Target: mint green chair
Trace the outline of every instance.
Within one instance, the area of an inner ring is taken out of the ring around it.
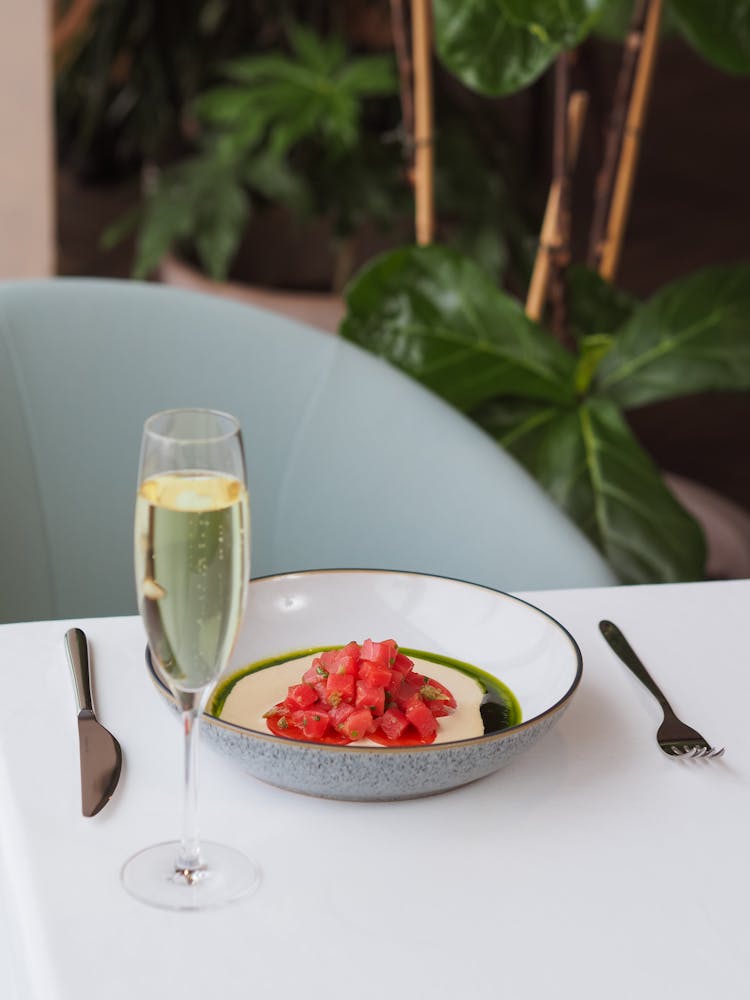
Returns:
[[[411,570],[456,577],[507,590],[612,585],[614,576],[587,540],[510,457],[466,419],[402,374],[349,343],[274,314],[207,296],[129,281],[52,279],[0,284],[0,622],[128,614],[136,611],[132,569],[132,517],[141,429],[147,415],[162,408],[194,406],[219,408],[238,415],[244,430],[252,511],[252,576],[312,568],[359,567]]]

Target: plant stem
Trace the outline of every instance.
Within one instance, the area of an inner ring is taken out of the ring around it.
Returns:
[[[648,0],[643,36],[642,50],[639,57],[624,127],[624,131],[609,210],[605,236],[601,250],[598,269],[602,277],[609,281],[613,281],[618,268],[633,186],[642,130],[653,76],[662,10],[662,0]]]
[[[80,42],[89,23],[97,0],[73,0],[62,13],[58,8],[53,16],[52,49],[55,62],[55,68],[58,72],[67,66],[75,52],[75,44]]]
[[[530,319],[540,322],[546,301],[552,252],[558,238],[560,195],[560,185],[553,179],[549,191],[535,260],[526,300],[525,310]],[[568,149],[569,171],[573,171],[577,159],[582,131],[588,105],[588,95],[582,91],[574,91],[569,97],[567,113],[567,121],[569,133]]]
[[[401,130],[405,155],[409,161],[410,167],[413,166],[414,117],[414,108],[412,88],[412,64],[410,59],[406,21],[406,12],[403,0],[390,0],[392,33],[399,78],[400,97],[402,121]]]
[[[342,237],[337,241],[334,259],[334,270],[332,282],[332,289],[335,294],[341,294],[354,269],[356,242],[354,236]]]
[[[548,292],[552,307],[552,330],[559,342],[568,347],[573,347],[568,330],[565,274],[570,260],[570,172],[569,149],[570,144],[568,106],[570,91],[570,68],[572,53],[564,52],[557,59],[555,69],[554,143],[553,150],[553,182],[557,189],[556,234],[554,244],[549,250],[550,264]]]
[[[603,162],[596,181],[594,206],[590,231],[587,264],[594,269],[599,267],[616,173],[622,145],[628,106],[632,92],[638,58],[643,42],[643,33],[648,0],[638,0],[633,13],[624,45],[605,142]]]
[[[433,99],[432,90],[431,33],[431,15],[430,0],[412,0],[412,45],[414,76],[414,168],[416,241],[419,246],[432,243],[435,228],[434,205]]]

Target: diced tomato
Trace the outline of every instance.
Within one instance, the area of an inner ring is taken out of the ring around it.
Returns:
[[[339,731],[350,738],[353,741],[365,738],[370,732],[373,727],[373,717],[369,710],[363,708],[356,709],[339,725]]]
[[[408,746],[433,742],[437,732],[437,719],[452,712],[456,706],[455,698],[444,685],[413,669],[413,660],[399,652],[394,639],[377,642],[367,638],[361,647],[354,641],[341,648],[324,651],[316,656],[298,684],[291,685],[284,700],[265,713],[268,728],[274,735],[339,744],[345,744],[368,737],[383,746]]]
[[[456,700],[448,688],[432,678],[424,677],[422,686],[420,688],[420,694],[424,701],[430,709],[435,717],[443,717],[452,713],[456,707]]]
[[[323,664],[320,658],[316,657],[313,661],[311,666],[303,675],[303,681],[313,685],[321,681],[325,681],[328,675],[329,671]]]
[[[384,710],[385,692],[383,687],[372,685],[359,679],[356,683],[355,706],[368,708],[372,712],[375,717],[382,715]]]
[[[392,672],[392,676],[390,681],[386,686],[387,693],[388,692],[394,700],[398,692],[405,676],[401,672],[394,669]]]
[[[374,686],[386,687],[390,684],[392,677],[392,671],[388,668],[368,660],[360,660],[358,676],[361,680]]]
[[[337,650],[326,650],[320,654],[317,660],[322,667],[328,672],[332,671],[335,660],[335,657]]]
[[[318,740],[323,736],[327,729],[329,724],[329,717],[327,712],[317,709],[307,709],[293,713],[291,721],[298,729],[301,735],[305,738],[311,740]]]
[[[437,732],[437,722],[435,717],[425,703],[420,700],[414,702],[405,709],[405,714],[408,720],[416,729],[421,739],[426,742],[432,742]]]
[[[395,659],[397,654],[397,643],[393,640],[386,640],[382,642],[374,642],[370,639],[366,639],[363,643],[361,649],[361,658],[381,666],[389,668]]]
[[[395,694],[395,700],[398,707],[405,711],[408,706],[413,703],[415,698],[420,699],[418,686],[404,679]]]
[[[335,705],[342,701],[353,702],[355,694],[355,679],[353,674],[343,674],[331,673],[326,681],[326,698],[330,705]]]
[[[409,720],[398,708],[388,708],[382,715],[378,722],[379,727],[387,738],[392,741],[400,738],[409,724]]]
[[[393,667],[405,675],[411,671],[414,665],[413,661],[403,653],[398,652],[395,657]]]
[[[329,717],[330,723],[334,728],[338,730],[342,724],[355,710],[354,705],[342,702],[329,710]]]
[[[357,672],[358,657],[352,656],[339,651],[332,662],[331,672],[339,674],[356,676]]]
[[[308,707],[318,700],[318,694],[309,683],[302,683],[289,687],[287,700],[290,701],[300,708]]]

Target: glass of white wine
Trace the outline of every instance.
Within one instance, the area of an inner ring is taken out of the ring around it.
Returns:
[[[184,800],[182,840],[145,848],[129,860],[122,869],[123,886],[141,901],[166,909],[202,909],[222,905],[254,891],[259,881],[258,869],[243,853],[228,846],[199,840],[197,824],[196,775],[196,748],[200,719],[214,684],[227,663],[243,617],[249,578],[249,508],[241,430],[235,417],[212,410],[182,409],[159,412],[146,420],[142,442],[135,516],[135,574],[140,614],[145,625],[153,664],[168,685],[182,714],[184,737]]]

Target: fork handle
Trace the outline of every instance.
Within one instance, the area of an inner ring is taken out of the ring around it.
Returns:
[[[607,642],[620,659],[654,696],[665,711],[674,714],[673,710],[665,696],[648,671],[616,625],[610,621],[602,620],[599,624],[599,628]]]

